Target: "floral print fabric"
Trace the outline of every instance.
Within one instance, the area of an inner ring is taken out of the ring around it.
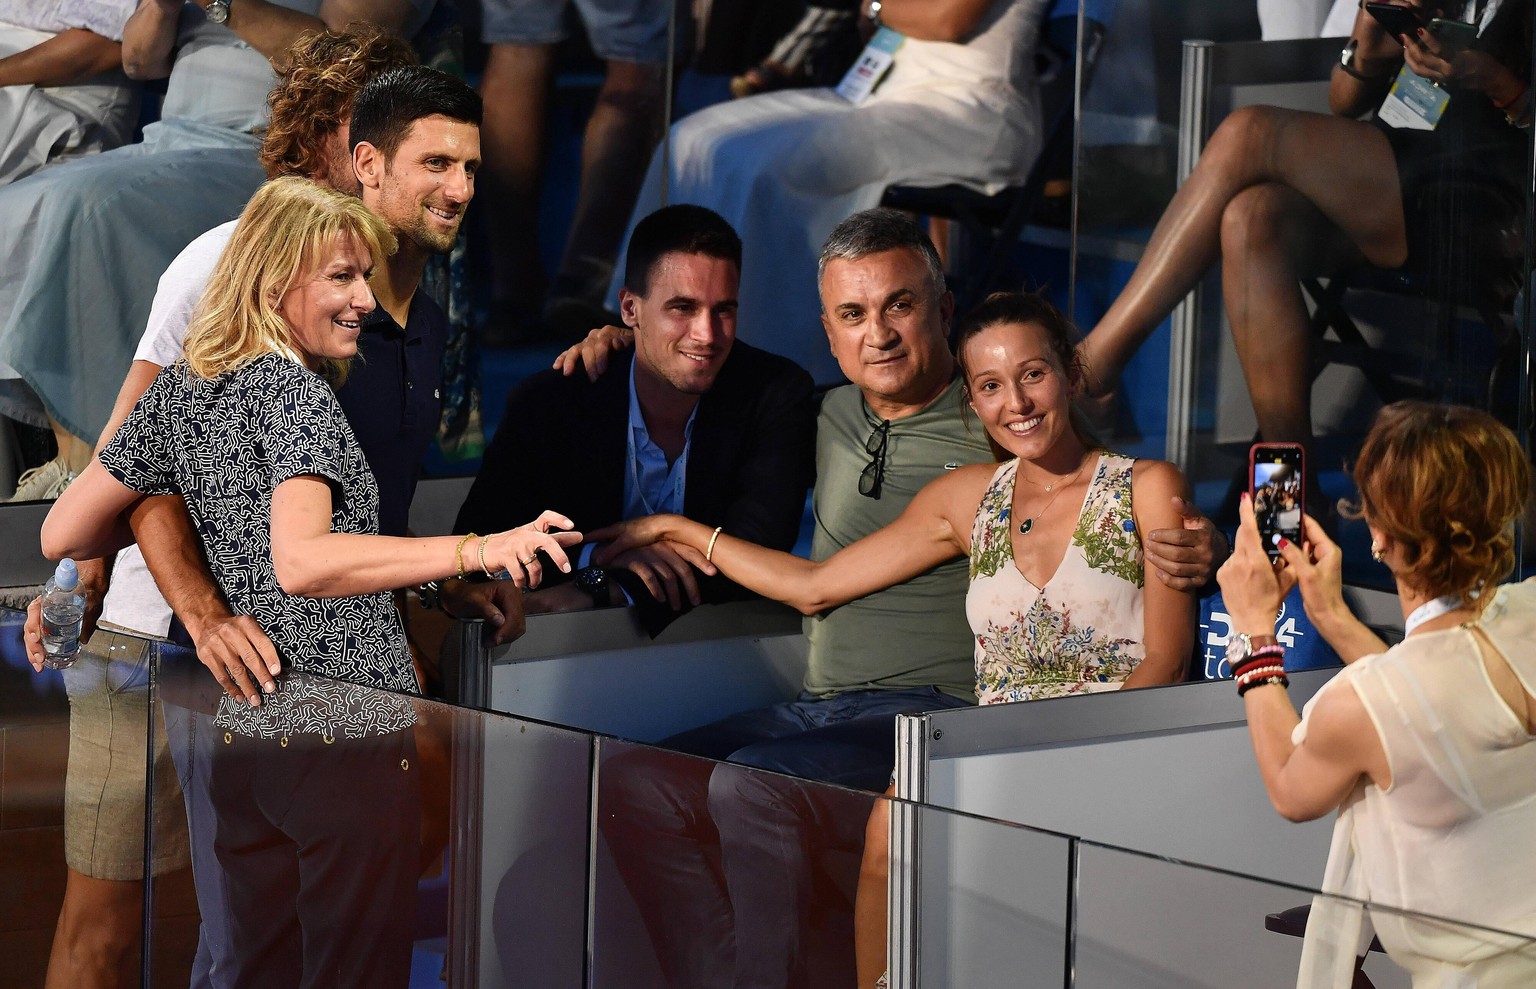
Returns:
[[[1142,551],[1134,520],[1131,492],[1132,459],[1104,452],[1098,458],[1071,542],[1059,567],[1042,588],[1033,586],[1014,563],[1012,505],[1018,460],[1000,465],[979,505],[972,533],[967,614],[975,639],[976,691],[982,705],[1117,689],[1143,657]]]

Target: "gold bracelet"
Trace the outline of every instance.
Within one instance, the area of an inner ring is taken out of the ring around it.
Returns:
[[[712,553],[718,539],[723,529],[723,526],[716,526],[708,543],[705,555],[706,562],[712,562]]]
[[[458,542],[455,553],[457,576],[461,580],[465,578],[465,573],[462,556],[462,552],[465,545],[469,539],[478,537],[476,533],[471,532],[462,537]]]
[[[489,536],[485,536],[480,538],[478,546],[478,557],[481,568],[487,577],[493,576],[489,570],[485,560],[484,552]]]

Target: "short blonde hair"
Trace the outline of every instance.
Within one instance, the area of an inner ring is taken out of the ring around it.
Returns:
[[[205,379],[224,374],[265,353],[296,349],[292,329],[278,312],[282,298],[306,269],[318,263],[322,252],[341,239],[350,237],[368,250],[377,265],[395,251],[396,239],[385,224],[359,200],[300,177],[283,177],[269,181],[258,190],[243,211],[231,239],[219,259],[191,321],[184,344],[184,356],[192,374]],[[325,361],[326,376],[338,384],[345,378],[347,361]]]
[[[1378,413],[1352,471],[1361,499],[1353,511],[1403,548],[1407,569],[1398,576],[1411,588],[1433,596],[1459,592],[1469,604],[1481,590],[1500,582],[1514,570],[1514,523],[1524,509],[1530,492],[1530,464],[1514,433],[1487,413],[1471,408],[1407,400],[1386,406]]]

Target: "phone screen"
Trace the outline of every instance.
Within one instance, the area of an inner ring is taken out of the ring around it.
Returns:
[[[1261,444],[1254,445],[1251,451],[1251,476],[1250,497],[1263,545],[1271,557],[1278,557],[1277,536],[1299,544],[1302,539],[1302,517],[1304,510],[1305,469],[1303,448],[1295,444]]]
[[[1476,41],[1478,34],[1478,27],[1472,23],[1436,18],[1430,21],[1430,30],[1440,41],[1454,49],[1464,49],[1470,46]]]

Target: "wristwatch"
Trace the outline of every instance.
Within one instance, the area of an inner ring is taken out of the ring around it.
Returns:
[[[596,606],[602,607],[611,604],[611,599],[606,570],[598,567],[586,567],[576,572],[573,577],[573,583],[577,589],[589,595]]]
[[[1226,647],[1224,656],[1229,668],[1233,668],[1252,655],[1255,649],[1263,646],[1275,644],[1278,640],[1272,635],[1261,634],[1255,635],[1238,632],[1231,636]]]
[[[222,24],[226,22],[229,16],[231,0],[213,0],[205,9],[205,14],[208,21],[217,24]]]
[[[883,4],[881,0],[869,0],[867,11],[867,16],[871,23],[878,29],[881,25],[881,13]]]
[[[1360,71],[1356,66],[1359,40],[1351,38],[1340,54],[1339,65],[1347,74],[1361,81],[1370,82],[1383,78],[1383,75],[1368,75]]]

